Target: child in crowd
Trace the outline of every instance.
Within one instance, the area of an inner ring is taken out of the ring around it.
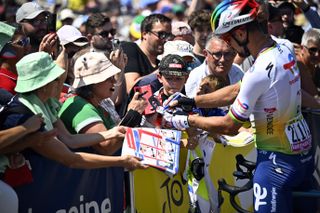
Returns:
[[[158,79],[163,86],[159,90],[155,92],[152,98],[153,102],[157,102],[157,105],[162,105],[164,101],[168,99],[172,95],[183,90],[184,86],[189,74],[186,64],[184,60],[181,56],[173,54],[169,54],[162,59],[159,65],[159,72],[157,75]],[[162,122],[162,115],[156,112],[146,116],[147,121],[157,127],[160,127]]]

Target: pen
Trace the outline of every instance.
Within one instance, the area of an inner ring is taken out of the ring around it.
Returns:
[[[148,91],[145,91],[143,92],[138,95],[138,99],[142,98]]]
[[[170,107],[169,104],[173,101],[179,99],[181,96],[179,93],[171,99],[163,109],[163,111],[165,111]]]

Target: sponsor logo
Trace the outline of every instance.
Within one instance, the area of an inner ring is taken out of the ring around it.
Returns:
[[[285,70],[289,70],[293,75],[294,73],[293,68],[295,67],[296,61],[294,59],[293,55],[291,54],[288,55],[289,62],[283,65],[283,67]]]
[[[181,70],[182,67],[182,65],[180,64],[171,63],[173,64],[169,64],[169,68],[180,68]]]
[[[78,206],[73,206],[68,209],[61,209],[56,211],[56,213],[66,213],[71,212],[90,213],[90,212],[97,213],[103,212],[106,213],[110,213],[112,212],[111,203],[109,198],[105,198],[100,204],[97,202],[96,201],[84,202],[84,197],[82,194],[80,197],[80,205]],[[28,212],[30,213],[32,212],[32,208],[31,210],[31,212],[29,208]]]
[[[271,196],[272,196],[271,203],[271,212],[277,212],[277,200],[276,200],[278,193],[276,192],[276,188],[274,187],[272,187]]]
[[[264,111],[267,113],[274,113],[277,109],[274,107],[270,108],[264,108]]]
[[[246,110],[250,109],[249,108],[249,106],[245,103],[241,103],[239,99],[237,99],[237,101],[240,107]]]
[[[264,186],[263,189],[258,183],[254,183],[253,188],[255,200],[254,206],[255,210],[256,211],[258,212],[259,211],[259,207],[262,205],[266,205],[268,203],[264,201],[261,201],[267,197],[267,190]]]
[[[223,25],[224,28],[227,28],[231,25],[236,25],[250,20],[251,18],[249,17],[245,17],[247,18],[238,19],[230,21],[224,22]]]
[[[299,74],[297,75],[296,75],[293,79],[289,81],[289,85],[292,85],[297,82],[300,78],[300,74]]]
[[[269,135],[273,135],[273,130],[274,132],[273,127],[273,114],[271,113],[266,115],[267,125],[267,134]]]

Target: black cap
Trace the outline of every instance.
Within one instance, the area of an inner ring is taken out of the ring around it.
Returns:
[[[178,55],[172,54],[170,54],[166,56],[160,61],[159,68],[159,72],[164,75],[182,76],[186,76],[189,75],[186,64],[182,57]]]
[[[282,20],[282,15],[280,10],[276,7],[271,4],[269,4],[268,8],[269,14],[268,22],[269,21],[270,22],[278,21]]]
[[[279,9],[286,8],[286,7],[289,8],[294,12],[295,12],[295,8],[294,4],[291,3],[286,1],[276,1],[276,3],[272,5],[275,7]]]

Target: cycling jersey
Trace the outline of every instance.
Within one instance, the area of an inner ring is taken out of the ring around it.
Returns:
[[[257,148],[263,150],[281,152],[287,154],[296,154],[311,149],[311,133],[301,113],[301,100],[300,73],[296,61],[295,55],[289,47],[282,43],[275,43],[273,46],[261,51],[252,67],[246,72],[242,81],[240,91],[229,112],[232,118],[239,122],[243,122],[249,118],[255,131],[255,140]]]

